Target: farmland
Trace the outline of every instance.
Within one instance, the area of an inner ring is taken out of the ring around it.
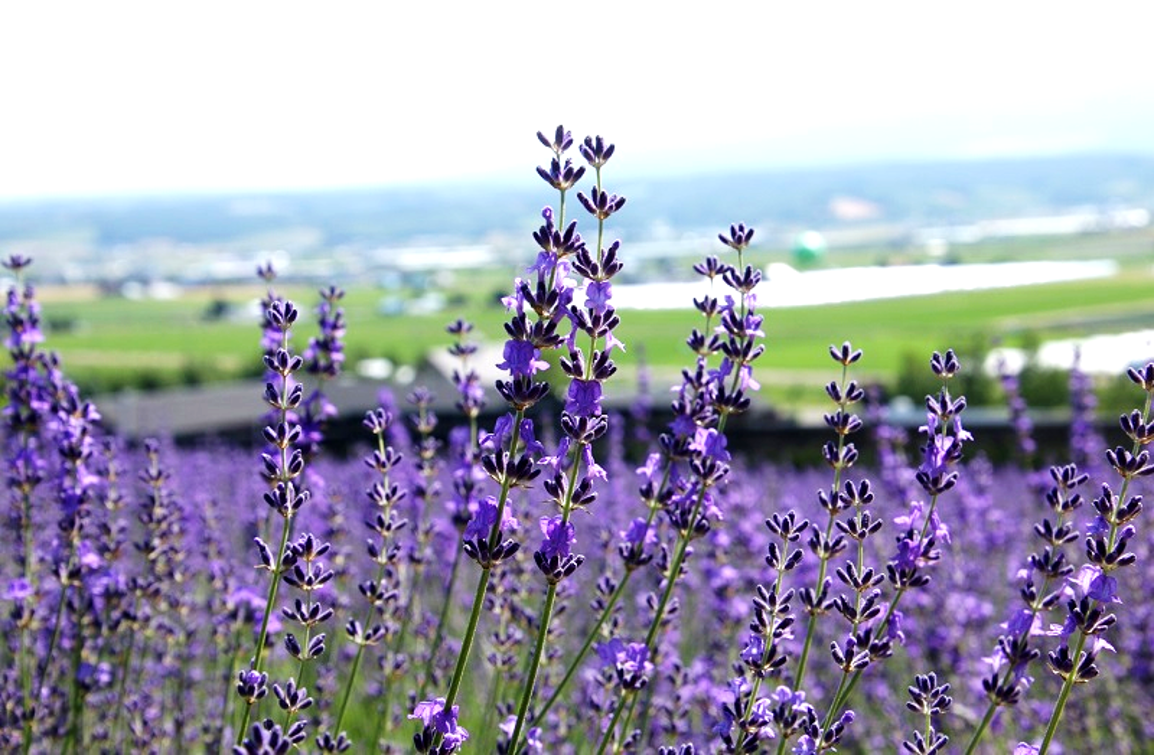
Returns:
[[[951,258],[958,262],[1109,257],[1121,263],[1119,275],[1105,279],[766,311],[767,351],[760,364],[764,400],[808,403],[821,400],[819,385],[810,371],[822,370],[825,355],[821,345],[852,339],[870,355],[864,367],[871,378],[892,385],[908,357],[951,346],[972,351],[994,344],[1029,345],[1045,339],[1150,328],[1152,316],[1151,228],[1134,232],[959,246]],[[103,296],[85,287],[50,287],[42,292],[50,342],[80,383],[99,393],[131,386],[144,388],[235,379],[258,371],[256,317],[247,307],[264,293],[255,276],[253,285],[189,289],[171,301]],[[350,366],[366,358],[386,357],[400,364],[413,364],[431,350],[450,343],[443,329],[451,316],[446,312],[384,316],[379,307],[385,292],[373,285],[347,284],[348,353]],[[700,320],[689,306],[679,311],[623,311],[620,333],[628,347],[618,385],[628,385],[641,357],[663,385],[687,361],[683,338]],[[498,268],[456,274],[444,292],[453,312],[475,323],[481,343],[500,343],[502,314],[497,300],[517,266]],[[858,265],[903,258],[892,250],[860,249],[831,253],[825,265]],[[308,310],[318,297],[313,287],[287,286],[279,290]],[[787,252],[770,250],[755,255],[757,265],[790,260]],[[236,308],[233,317],[209,318],[213,303]]]

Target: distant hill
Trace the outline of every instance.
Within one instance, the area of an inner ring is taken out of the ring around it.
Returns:
[[[1087,155],[924,163],[871,164],[834,168],[714,173],[659,178],[621,177],[608,169],[605,187],[628,198],[627,210],[615,218],[614,233],[637,240],[716,230],[738,220],[768,228],[825,227],[867,222],[927,224],[962,223],[987,218],[1050,214],[1081,207],[1152,207],[1155,180],[1151,155]],[[432,185],[332,191],[13,201],[0,202],[0,243],[61,238],[89,251],[163,238],[177,244],[215,244],[252,248],[268,235],[288,229],[302,230],[303,244],[317,248],[469,242],[497,234],[522,238],[537,225],[540,207],[557,199],[530,170],[523,182]]]

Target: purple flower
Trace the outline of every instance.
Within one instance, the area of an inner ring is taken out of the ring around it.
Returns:
[[[896,549],[896,553],[893,559],[895,566],[899,569],[907,570],[916,568],[921,554],[921,548],[913,540],[905,538],[897,542]]]
[[[519,425],[519,437],[520,441],[524,446],[527,453],[540,456],[545,454],[545,448],[543,444],[537,440],[535,435],[533,421],[528,418],[524,418]]]
[[[931,434],[926,444],[923,448],[924,456],[920,471],[932,476],[944,474],[948,471],[949,456],[955,443],[951,437],[937,434]]]
[[[1012,753],[1018,756],[1037,756],[1039,753],[1039,748],[1025,742],[1021,742],[1017,744]]]
[[[727,687],[737,701],[740,697],[751,689],[751,685],[745,676],[739,676],[729,680]]]
[[[442,745],[451,751],[455,750],[469,738],[469,732],[458,724],[458,716],[459,708],[456,704],[446,711],[444,698],[439,697],[432,700],[427,700],[417,703],[412,714],[407,718],[420,720],[426,728],[441,734],[442,738]]]
[[[732,458],[726,448],[727,444],[727,437],[715,429],[698,427],[695,432],[695,437],[690,448],[703,456],[711,458],[719,462],[729,462]]]
[[[738,369],[738,387],[745,391],[756,391],[761,389],[761,384],[753,378],[753,366],[748,363],[743,363]],[[728,357],[723,359],[717,370],[713,372],[713,377],[720,386],[727,389],[726,383],[728,378],[734,371],[734,364]]]
[[[527,268],[526,273],[536,273],[541,276],[546,277],[558,267],[558,258],[556,254],[546,250],[540,250],[534,264]]]
[[[513,414],[504,414],[495,421],[493,433],[489,433],[483,430],[479,432],[478,436],[479,446],[484,450],[491,452],[500,452],[504,446],[506,438],[508,438],[513,426]]]
[[[602,415],[602,408],[600,403],[602,396],[602,386],[597,380],[589,380],[573,379],[569,385],[565,407],[565,411],[579,417],[588,417]]]
[[[642,466],[636,469],[637,474],[644,477],[645,480],[652,483],[656,483],[660,476],[661,455],[657,453],[651,453],[647,458],[646,463]]]
[[[503,451],[512,433],[514,416],[508,413],[498,418],[494,425],[493,434],[482,431],[478,434],[479,445],[482,449],[491,453],[499,453]],[[545,454],[545,448],[536,438],[532,419],[524,418],[519,425],[519,440],[530,454],[541,455]]]
[[[905,644],[905,635],[902,629],[904,623],[905,617],[901,611],[896,610],[892,612],[887,625],[886,635],[887,639],[900,645]]]
[[[531,377],[537,372],[548,369],[549,364],[540,358],[541,350],[535,347],[531,342],[518,339],[510,339],[505,344],[503,354],[504,360],[496,365],[499,369],[506,370],[515,376],[524,376]]]
[[[761,635],[754,633],[750,633],[747,644],[740,654],[740,658],[750,666],[760,667],[763,663],[763,657],[765,649],[765,640]]]
[[[1104,574],[1097,566],[1087,564],[1083,566],[1077,573],[1067,579],[1070,586],[1067,590],[1078,599],[1085,597],[1104,603],[1123,603],[1117,596],[1117,578]]]
[[[1102,515],[1097,515],[1093,520],[1086,525],[1086,532],[1088,536],[1106,536],[1110,531],[1110,525]]]
[[[670,426],[670,430],[678,437],[688,437],[694,435],[700,427],[696,424],[691,416],[684,414],[680,414],[675,417]]]
[[[613,332],[611,331],[605,334],[606,344],[606,352],[610,353],[614,348],[618,348],[621,352],[626,352],[625,344],[615,336]]]
[[[549,467],[556,473],[560,473],[564,468],[571,443],[570,436],[563,436],[559,442],[557,449],[554,455],[544,456],[539,459],[539,464]]]
[[[585,445],[583,451],[583,458],[586,465],[588,477],[598,479],[604,482],[608,481],[606,470],[596,463],[593,454],[593,448],[589,445]]]
[[[525,750],[517,753],[540,754],[544,753],[544,748],[541,738],[543,732],[541,727],[530,727],[525,732]],[[510,715],[499,726],[501,730],[507,738],[512,737],[516,725],[517,719],[516,715]],[[505,749],[508,753],[509,748]]]
[[[464,533],[464,540],[480,541],[489,539],[498,515],[497,499],[493,496],[489,496],[477,503],[476,511],[466,527]],[[504,532],[518,530],[519,524],[512,512],[512,507],[507,503],[503,513],[500,531]]]
[[[586,288],[586,298],[584,305],[587,309],[600,314],[606,312],[612,295],[612,287],[610,281],[595,281],[589,283]]]
[[[564,522],[561,516],[541,517],[539,523],[544,538],[540,550],[546,559],[568,557],[571,553],[571,548],[575,540],[575,529],[573,524],[569,522]]]
[[[779,685],[772,694],[772,698],[776,703],[783,704],[788,703],[793,710],[805,708],[809,708],[809,704],[805,703],[806,695],[804,691],[794,691],[784,685]]]
[[[30,583],[25,578],[18,578],[10,580],[3,594],[4,601],[22,601],[32,596],[34,592]]]
[[[639,690],[646,686],[654,668],[648,660],[648,647],[643,643],[626,643],[616,637],[605,643],[597,644],[595,649],[605,666],[614,666],[619,683],[627,690]]]
[[[1015,611],[1007,621],[1000,626],[1010,635],[1018,637],[1028,633],[1032,635],[1041,634],[1041,619],[1037,613],[1027,608],[1023,608]]]
[[[651,545],[657,542],[657,536],[653,529],[649,528],[645,518],[639,517],[631,521],[627,529],[618,533],[624,542],[634,547]]]

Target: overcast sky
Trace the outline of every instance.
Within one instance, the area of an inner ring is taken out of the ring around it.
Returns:
[[[376,2],[37,2],[0,6],[0,198],[175,191],[329,187],[530,174],[545,154],[533,134],[563,123],[579,136],[600,132],[617,145],[616,170],[638,172],[1093,151],[1152,152],[1155,94],[1148,16],[1141,3],[912,2],[690,2]]]

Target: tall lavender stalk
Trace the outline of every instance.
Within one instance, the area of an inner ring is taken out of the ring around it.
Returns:
[[[574,292],[566,277],[564,258],[575,253],[582,243],[574,222],[563,228],[565,194],[585,173],[584,167],[574,167],[571,159],[562,156],[572,145],[572,135],[559,126],[552,141],[539,133],[539,138],[554,154],[548,169],[539,167],[538,172],[560,195],[557,227],[552,209],[543,210],[544,225],[534,234],[541,251],[530,271],[537,275],[534,283],[518,278],[513,295],[504,300],[514,314],[504,328],[509,337],[504,348],[504,361],[497,366],[509,372],[511,379],[498,381],[497,390],[513,411],[501,418],[483,445],[482,464],[487,474],[500,486],[500,494],[482,501],[465,531],[463,549],[481,568],[470,616],[446,697],[419,702],[410,718],[421,721],[424,729],[413,737],[417,750],[427,753],[455,751],[470,734],[458,725],[456,699],[463,681],[493,568],[512,556],[521,546],[503,534],[517,525],[509,510],[510,492],[516,488],[528,486],[541,472],[535,465],[536,457],[544,456],[544,449],[536,440],[526,412],[549,394],[549,384],[535,380],[535,375],[549,366],[542,358],[542,351],[557,348],[565,341],[557,331],[567,317]]]
[[[814,728],[804,736],[808,740],[804,745],[822,752],[836,744],[854,714],[843,710],[863,674],[873,663],[891,657],[895,643],[900,641],[902,616],[898,609],[901,599],[908,591],[925,587],[932,580],[925,570],[942,559],[936,544],[939,540],[949,538],[949,532],[936,511],[941,495],[954,487],[960,474],[953,469],[963,457],[963,444],[974,438],[962,425],[962,413],[966,406],[965,397],[952,397],[947,383],[962,369],[952,349],[943,354],[934,352],[930,361],[931,370],[943,383],[937,396],[926,396],[927,423],[919,429],[924,435],[923,458],[915,477],[929,499],[928,503],[912,501],[909,515],[897,520],[904,529],[896,539],[897,551],[887,565],[887,579],[894,591],[884,615],[855,640],[855,648],[860,649],[843,668],[843,673],[821,726]]]
[[[862,639],[860,627],[881,615],[879,584],[884,580],[883,574],[866,564],[866,540],[880,529],[882,523],[868,509],[874,498],[869,479],[856,484],[843,476],[858,460],[858,450],[848,438],[862,428],[862,420],[849,409],[866,397],[857,381],[849,379],[849,368],[861,359],[863,351],[854,349],[849,341],[839,347],[829,346],[829,354],[841,368],[841,380],[828,382],[825,389],[836,410],[823,416],[826,424],[835,434],[837,440],[824,443],[821,455],[834,474],[830,489],[818,492],[817,499],[828,515],[825,530],[811,525],[807,546],[820,562],[815,588],[802,590],[801,601],[810,619],[793,680],[794,690],[788,698],[778,693],[779,705],[757,701],[758,688],[769,670],[780,671],[787,660],[777,647],[775,633],[780,637],[793,619],[789,614],[790,593],[783,594],[782,577],[793,566],[784,556],[789,537],[799,538],[802,527],[793,524],[793,511],[785,518],[766,522],[783,541],[783,550],[771,549],[771,566],[777,566],[779,573],[774,591],[765,593],[761,606],[756,600],[756,607],[766,616],[758,623],[763,629],[760,641],[742,655],[756,673],[743,715],[737,722],[745,731],[746,746],[751,748],[767,726],[774,723],[779,731],[778,753],[783,753],[793,733],[814,729],[813,707],[803,706],[807,660],[819,618],[835,611],[851,625],[844,645],[832,644],[832,656],[844,672],[862,662],[855,649]],[[826,574],[832,559],[846,550],[849,540],[856,543],[855,559],[834,571],[838,578],[853,593],[853,600],[842,593],[832,600],[829,596],[832,581]],[[839,514],[852,507],[855,513],[844,521],[838,519]],[[802,559],[800,550],[793,557],[795,564]],[[765,713],[757,715],[755,710],[760,704]]]
[[[364,620],[349,619],[345,627],[346,636],[358,647],[347,677],[332,732],[337,734],[324,741],[321,751],[335,753],[346,736],[342,729],[366,648],[380,644],[389,634],[386,622],[382,621],[382,615],[399,600],[399,583],[396,564],[402,550],[396,536],[406,527],[407,521],[396,514],[396,506],[408,493],[390,478],[392,471],[402,460],[402,456],[385,443],[386,432],[393,421],[392,415],[381,407],[366,414],[364,425],[374,437],[375,448],[364,461],[380,478],[371,485],[366,493],[376,509],[373,517],[365,523],[377,539],[366,542],[370,559],[378,566],[374,576],[358,585],[358,589],[367,604]],[[376,748],[378,744],[372,743],[369,748]]]
[[[279,335],[279,347],[265,357],[265,365],[273,377],[266,382],[264,399],[277,414],[278,421],[263,428],[264,439],[276,450],[275,454],[263,453],[264,476],[271,486],[263,500],[282,521],[280,541],[275,553],[260,537],[256,538],[260,569],[271,572],[270,583],[255,650],[249,668],[238,673],[237,690],[245,705],[237,735],[237,745],[243,747],[247,735],[251,744],[272,736],[246,730],[254,705],[268,693],[268,675],[264,655],[270,619],[274,609],[281,580],[289,565],[289,548],[293,518],[310,497],[309,491],[298,488],[296,481],[304,471],[303,453],[297,445],[301,437],[301,427],[296,421],[295,411],[302,401],[303,387],[292,377],[303,365],[302,357],[290,354],[288,347],[290,331],[298,316],[296,307],[289,301],[274,300],[266,312],[267,327]]]
[[[592,444],[608,429],[608,418],[601,408],[602,384],[617,371],[610,356],[614,347],[623,348],[612,332],[620,322],[612,305],[611,279],[623,268],[618,258],[619,241],[603,248],[605,221],[624,206],[626,198],[607,193],[602,186],[602,168],[614,153],[614,145],[587,136],[579,151],[595,171],[595,184],[589,197],[579,191],[577,197],[584,208],[597,219],[596,258],[584,244],[577,247],[572,268],[586,279],[584,307],[570,306],[568,313],[573,325],[568,343],[570,356],[561,359],[562,371],[571,379],[560,423],[565,435],[559,451],[551,458],[556,461],[553,475],[544,486],[561,514],[540,519],[543,543],[533,557],[548,586],[538,622],[537,639],[528,661],[527,674],[506,752],[518,751],[552,617],[559,583],[573,574],[586,561],[584,556],[571,551],[577,536],[570,518],[575,508],[588,509],[595,501],[594,479],[606,480],[606,473],[593,459]],[[576,340],[587,337],[589,346],[584,352]]]
[[[1076,569],[1063,550],[1064,545],[1079,540],[1079,530],[1070,520],[1083,504],[1083,498],[1076,490],[1090,477],[1073,465],[1051,467],[1050,474],[1053,484],[1045,498],[1054,515],[1054,520],[1045,518],[1034,526],[1034,533],[1044,544],[1042,550],[1030,554],[1020,593],[1024,606],[1016,609],[1002,626],[1005,632],[998,638],[996,648],[990,659],[993,670],[981,683],[990,702],[968,745],[967,754],[973,753],[1000,708],[1016,706],[1029,688],[1033,679],[1029,674],[1029,665],[1042,654],[1031,642],[1032,637],[1042,633],[1043,616],[1062,601],[1062,591],[1055,587]],[[1042,578],[1037,582],[1036,573]]]
[[[454,369],[453,380],[459,395],[455,406],[467,419],[468,425],[463,429],[465,438],[458,445],[457,465],[452,474],[453,495],[449,503],[449,518],[460,538],[478,504],[476,487],[485,477],[480,467],[478,441],[478,417],[485,404],[485,398],[477,372],[470,366],[471,357],[477,352],[477,345],[468,339],[474,327],[471,323],[458,319],[445,328],[457,340],[450,347],[450,354],[460,360],[460,365]],[[423,699],[426,687],[432,678],[438,655],[441,648],[461,564],[462,550],[455,550],[449,576],[445,584],[444,597],[417,697]]]
[[[1097,515],[1085,539],[1085,552],[1088,562],[1071,581],[1071,589],[1067,603],[1068,615],[1060,631],[1061,643],[1048,657],[1050,669],[1064,681],[1054,705],[1038,752],[1043,755],[1048,751],[1075,685],[1087,683],[1100,673],[1094,661],[1102,650],[1115,650],[1103,636],[1116,622],[1116,616],[1107,612],[1107,605],[1120,603],[1115,572],[1136,562],[1135,553],[1127,551],[1128,543],[1137,533],[1133,521],[1142,513],[1142,496],[1128,496],[1130,486],[1137,478],[1152,476],[1153,470],[1150,446],[1155,438],[1155,425],[1152,421],[1155,364],[1148,363],[1143,370],[1128,369],[1128,377],[1146,393],[1142,409],[1120,416],[1120,426],[1133,443],[1130,450],[1120,446],[1107,450],[1105,459],[1121,480],[1117,495],[1105,481],[1101,487],[1101,494],[1092,503]]]
[[[836,431],[837,442],[824,444],[822,452],[825,461],[833,470],[834,479],[830,491],[820,491],[818,495],[819,502],[828,515],[824,531],[813,525],[808,544],[810,550],[818,557],[819,565],[815,588],[802,590],[801,599],[808,615],[807,630],[793,678],[794,687],[799,691],[805,688],[807,665],[819,618],[835,607],[835,602],[828,597],[831,582],[827,574],[830,560],[847,548],[846,532],[834,533],[838,514],[855,497],[847,498],[842,490],[843,473],[854,465],[858,457],[857,447],[846,438],[861,427],[860,418],[846,411],[849,405],[862,399],[865,392],[853,381],[848,382],[848,368],[861,359],[862,351],[853,349],[850,342],[845,342],[840,348],[830,345],[829,352],[832,358],[842,366],[841,381],[828,383],[827,394],[837,407],[835,413],[825,415],[827,425]],[[862,544],[860,539],[858,554],[861,570]],[[779,753],[783,752],[785,739],[779,742]]]

